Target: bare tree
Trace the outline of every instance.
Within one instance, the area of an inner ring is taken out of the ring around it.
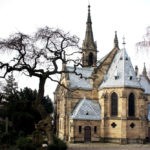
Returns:
[[[149,64],[149,58],[150,54],[149,56],[150,48],[150,27],[149,25],[146,29],[146,33],[143,35],[143,39],[140,41],[136,43],[137,52],[141,54],[137,57],[141,57],[141,61],[142,59],[144,61],[144,65],[145,67],[145,63]],[[150,78],[150,68],[148,68],[148,74],[147,74]]]
[[[32,76],[37,77],[38,77],[39,81],[39,85],[38,94],[36,101],[36,106],[40,105],[41,102],[44,95],[44,88],[46,80],[49,79],[53,81],[58,82],[60,85],[59,81],[54,78],[54,75],[59,74],[65,73],[68,71],[64,69],[63,70],[61,65],[59,64],[64,64],[73,63],[74,67],[74,71],[73,69],[72,72],[76,73],[76,68],[80,63],[79,59],[72,59],[72,58],[76,53],[80,52],[78,45],[79,40],[77,36],[72,36],[68,33],[64,33],[62,30],[58,29],[52,29],[48,27],[47,27],[39,29],[33,36],[22,34],[24,33],[17,33],[12,35],[7,39],[1,40],[0,43],[0,54],[4,56],[4,52],[8,52],[10,58],[6,61],[0,61],[1,77],[0,75],[1,78],[5,78],[8,73],[14,71],[22,72],[26,75],[32,77]],[[42,117],[46,115],[41,113]]]
[[[140,49],[143,50],[143,49],[145,50],[149,50],[150,48],[150,27],[149,25],[146,29],[146,34],[144,34],[143,39],[142,41],[136,43],[136,46],[139,51]]]

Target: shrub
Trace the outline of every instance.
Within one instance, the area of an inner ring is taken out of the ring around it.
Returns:
[[[32,143],[31,139],[24,137],[20,137],[17,141],[17,147],[21,150],[36,150],[36,148],[34,144]]]
[[[8,133],[2,133],[0,137],[0,143],[2,144],[6,144],[11,145],[9,144],[14,144],[16,138],[14,133],[12,132]]]
[[[56,137],[53,138],[53,143],[49,145],[48,144],[48,149],[46,150],[67,150],[67,144],[63,141],[60,139]]]

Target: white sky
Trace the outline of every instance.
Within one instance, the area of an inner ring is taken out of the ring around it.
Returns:
[[[67,32],[69,32],[78,36],[82,42],[84,38],[86,25],[88,0],[0,0],[0,38],[4,38],[15,32],[31,33],[35,32],[37,28],[47,26],[56,28],[60,28]],[[147,68],[150,68],[150,64],[148,64],[149,54],[144,52],[140,53],[136,53],[135,43],[142,40],[143,36],[146,32],[146,27],[150,25],[149,19],[150,17],[150,0],[90,0],[91,10],[92,23],[93,27],[94,38],[97,43],[99,52],[98,57],[100,58],[110,51],[113,47],[114,31],[117,30],[120,44],[120,48],[122,48],[122,37],[125,36],[126,40],[126,46],[128,53],[131,58],[134,65],[138,64],[142,68],[145,61]],[[37,80],[32,78],[31,79],[27,78],[23,79],[18,76],[16,80],[19,84],[20,87],[28,86],[32,88],[37,88],[38,84]],[[46,84],[46,94],[49,94],[52,98],[52,93],[54,92],[55,86],[54,84],[48,81]]]

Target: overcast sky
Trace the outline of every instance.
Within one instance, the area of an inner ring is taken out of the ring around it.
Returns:
[[[67,32],[77,35],[82,43],[85,35],[85,31],[87,16],[87,7],[90,2],[91,8],[91,13],[94,38],[97,42],[99,53],[97,58],[100,58],[109,52],[113,47],[113,43],[114,33],[117,29],[120,46],[121,49],[122,45],[122,37],[125,36],[126,40],[126,48],[130,57],[131,57],[134,66],[135,65],[143,66],[144,61],[148,69],[150,68],[150,64],[148,64],[149,54],[144,52],[140,53],[136,53],[136,49],[135,46],[136,42],[143,40],[143,36],[146,32],[146,27],[150,25],[149,19],[150,17],[150,0],[87,0],[0,0],[0,38],[5,38],[14,33],[15,32],[23,32],[29,34],[35,32],[38,28],[46,26],[57,28],[60,28]],[[25,82],[17,78],[20,87],[29,86],[33,88],[37,88],[38,82],[34,82],[34,84],[30,85],[32,83],[29,81],[34,79],[28,79],[27,78]],[[49,94],[51,97],[55,87],[52,83],[48,82],[46,84],[46,94]],[[54,86],[53,90],[50,90],[49,85]]]

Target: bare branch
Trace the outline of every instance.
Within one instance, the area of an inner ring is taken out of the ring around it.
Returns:
[[[5,77],[9,72],[16,71],[21,72],[28,76],[33,76],[38,77],[40,82],[39,87],[39,95],[38,99],[39,103],[42,99],[42,96],[44,96],[44,87],[46,79],[48,78],[56,82],[56,81],[52,79],[52,75],[56,74],[69,73],[74,73],[82,78],[82,74],[81,73],[77,73],[77,67],[81,65],[79,59],[75,59],[79,53],[81,55],[81,51],[78,46],[79,38],[75,36],[71,36],[69,33],[65,33],[65,32],[59,29],[54,29],[47,27],[39,29],[33,36],[22,34],[24,33],[18,33],[11,35],[8,39],[0,40],[0,48],[1,52],[5,52],[6,51],[11,52],[10,58],[9,60],[5,62],[1,61],[0,64],[0,69],[2,70],[2,74],[1,77]],[[74,67],[74,69],[70,71],[71,70],[62,70],[60,62],[67,65],[67,64],[72,63]],[[58,82],[60,81],[57,82],[62,86],[65,86]]]

